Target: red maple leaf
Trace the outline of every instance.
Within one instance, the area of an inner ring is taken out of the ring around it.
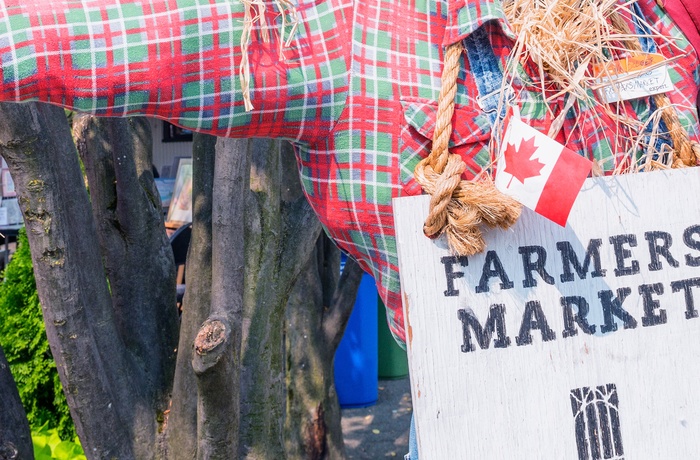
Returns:
[[[539,176],[542,169],[545,165],[537,159],[530,159],[537,149],[535,145],[535,135],[527,140],[523,138],[518,149],[515,148],[515,145],[508,142],[504,154],[506,162],[505,172],[510,174],[524,185],[524,180],[530,177],[534,177]]]

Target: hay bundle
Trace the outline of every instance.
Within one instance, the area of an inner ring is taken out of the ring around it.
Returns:
[[[552,82],[561,90],[548,98],[556,98],[563,93],[569,93],[580,99],[587,98],[586,89],[592,80],[587,70],[590,63],[602,63],[610,60],[611,52],[624,50],[627,43],[637,40],[637,36],[618,32],[612,25],[622,13],[631,14],[627,5],[617,5],[617,0],[507,0],[504,4],[504,11],[512,28],[518,36],[518,42],[512,62],[524,62],[529,58],[538,66],[540,73],[540,80]]]
[[[518,38],[507,65],[504,85],[509,85],[520,74],[520,64],[530,61],[536,65],[539,76],[539,90],[545,102],[550,102],[563,96],[565,101],[558,114],[547,106],[554,119],[548,134],[552,138],[558,133],[569,110],[573,108],[579,115],[585,108],[607,116],[616,123],[610,135],[615,138],[614,145],[618,148],[616,173],[661,166],[659,162],[649,163],[651,157],[669,157],[668,164],[680,165],[678,157],[682,157],[685,164],[696,164],[695,155],[689,156],[688,137],[680,125],[677,114],[666,96],[654,96],[658,108],[647,120],[641,121],[627,115],[622,102],[610,104],[600,102],[591,90],[601,86],[600,73],[590,70],[597,65],[604,70],[606,64],[619,57],[641,51],[640,38],[660,38],[666,48],[678,50],[671,40],[658,34],[643,18],[636,17],[629,0],[621,3],[617,0],[504,0],[503,7],[507,20]],[[655,151],[655,143],[643,142],[643,137],[649,135],[647,125],[652,126],[651,138],[670,135],[678,152]],[[642,35],[632,32],[627,22],[633,19],[644,24],[650,34]],[[660,132],[662,118],[670,132]],[[640,163],[640,150],[645,153],[643,163]]]

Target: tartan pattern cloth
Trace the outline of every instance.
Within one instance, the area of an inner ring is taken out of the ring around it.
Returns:
[[[401,344],[405,339],[391,202],[394,197],[421,193],[413,177],[413,167],[428,153],[436,115],[444,46],[465,38],[485,26],[494,54],[502,67],[515,39],[498,0],[297,0],[299,26],[289,47],[279,56],[278,30],[282,20],[271,1],[264,12],[272,40],[265,44],[258,23],[248,52],[253,110],[245,113],[237,68],[242,58],[240,40],[245,8],[236,0],[4,0],[0,5],[0,99],[8,101],[38,100],[104,116],[146,115],[161,118],[190,129],[229,137],[272,137],[288,139],[295,144],[303,189],[329,235],[375,277],[386,308],[391,330]],[[638,0],[643,18],[675,44],[675,49],[662,39],[655,40],[660,52],[676,58],[670,72],[676,89],[668,94],[692,140],[699,137],[695,99],[700,79],[697,54],[667,14],[652,0]],[[477,81],[484,77],[464,55],[456,101],[451,152],[460,154],[468,166],[465,177],[470,179],[490,161],[487,146],[491,133],[490,117],[480,108]],[[618,154],[629,142],[624,133],[614,133],[612,120],[596,112],[593,105],[569,111],[558,140],[581,154],[599,161],[603,169],[610,172],[621,160]],[[548,111],[538,87],[534,63],[523,64],[523,77],[512,85],[525,122],[544,132],[563,106],[563,98],[550,101]],[[650,100],[642,99],[620,105],[625,115],[644,122],[654,108]]]
[[[273,137],[297,140],[326,135],[342,110],[348,86],[349,43],[347,39],[348,9],[338,5],[323,7],[299,5],[303,18],[294,45],[284,51],[284,60],[280,61],[276,32],[281,19],[270,5],[265,14],[271,37],[270,44],[255,38],[248,51],[256,111],[245,113],[237,67],[241,59],[240,39],[244,20],[244,6],[237,0],[7,0],[0,4],[0,61],[2,65],[2,84],[0,96],[3,100],[40,100],[103,116],[148,115],[170,120],[181,126],[229,137]]]

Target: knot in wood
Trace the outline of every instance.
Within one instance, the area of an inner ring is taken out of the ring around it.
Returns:
[[[9,441],[5,441],[0,444],[0,460],[13,460],[18,459],[19,452],[15,445]]]
[[[226,338],[226,325],[222,322],[218,320],[211,320],[204,323],[200,329],[194,343],[195,350],[197,354],[202,355],[209,353],[216,349],[216,347],[225,342]]]

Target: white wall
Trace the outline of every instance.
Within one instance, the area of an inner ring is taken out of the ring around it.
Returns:
[[[148,118],[151,124],[153,141],[153,162],[162,176],[163,171],[163,166],[172,165],[174,158],[182,156],[191,157],[192,153],[192,142],[171,142],[163,143],[163,121],[155,118]],[[175,171],[170,171],[170,177],[175,177]]]

